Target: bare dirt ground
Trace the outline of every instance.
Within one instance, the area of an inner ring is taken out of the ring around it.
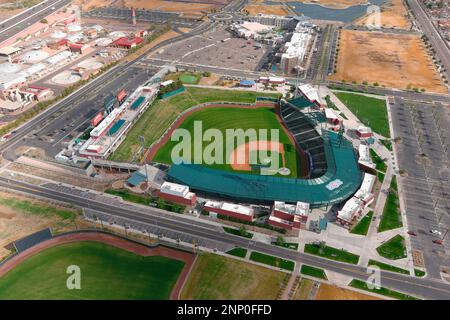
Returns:
[[[380,18],[380,23],[383,28],[390,28],[410,30],[411,26],[411,22],[409,21],[407,11],[404,5],[402,0],[392,0],[392,2],[384,5],[381,7]],[[376,14],[372,13],[373,14],[363,16],[355,22],[355,25],[365,25],[369,21],[373,21]]]
[[[70,228],[64,220],[58,216],[43,216],[31,214],[21,210],[18,210],[7,205],[0,205],[0,259],[10,253],[9,250],[2,248],[13,241],[17,240],[30,234],[48,227],[63,228]],[[29,201],[39,206],[49,206],[66,210],[73,210],[42,201],[15,194],[0,191],[0,198],[5,199],[13,199],[21,201],[24,200]]]
[[[177,12],[189,15],[202,15],[206,12],[209,12],[214,9],[217,9],[222,6],[212,1],[210,1],[214,3],[200,3],[195,1],[185,2],[157,0],[147,1],[149,0],[124,0],[125,7],[130,7],[147,9],[152,10],[158,10],[168,12]]]
[[[319,288],[316,298],[316,300],[382,300],[378,298],[370,295],[364,294],[351,290],[338,287],[333,285],[327,284],[322,283]]]
[[[336,73],[329,78],[333,80],[362,83],[366,81],[370,84],[377,83],[384,86],[403,89],[408,88],[424,89],[433,92],[444,93],[448,90],[443,84],[420,38],[416,35],[400,34],[346,30],[341,31],[340,48],[338,55]]]
[[[110,6],[113,1],[111,0],[74,0],[73,3],[73,4],[77,5],[81,5],[82,10],[84,11],[88,11],[95,8],[104,7]]]
[[[14,0],[0,0],[0,21],[2,21],[7,19],[13,16],[18,14],[23,11],[27,9],[26,8],[22,8],[12,9],[12,8],[8,6],[16,3],[16,1]]]
[[[183,261],[185,264],[172,292],[170,298],[174,300],[178,299],[179,294],[195,260],[195,258],[193,254],[183,251],[161,246],[155,248],[151,248],[111,235],[99,233],[84,233],[70,234],[51,239],[43,242],[24,251],[20,254],[16,256],[0,267],[0,276],[1,276],[31,256],[36,254],[48,248],[62,244],[83,241],[93,241],[105,243],[112,246],[135,253],[142,256],[163,256],[172,259]]]
[[[217,83],[220,79],[220,76],[217,74],[212,74],[208,77],[201,77],[201,78],[198,84],[201,85],[213,85]]]
[[[249,15],[253,16],[258,14],[260,13],[264,14],[277,15],[287,15],[290,13],[281,5],[267,5],[255,3],[246,6],[243,10],[244,12],[247,11]]]

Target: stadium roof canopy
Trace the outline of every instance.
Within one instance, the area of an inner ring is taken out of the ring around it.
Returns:
[[[144,181],[146,180],[146,176],[140,172],[139,171],[135,171],[127,181],[128,184],[134,187],[138,185]]]
[[[304,97],[303,96],[299,96],[301,97],[294,98],[287,101],[291,105],[300,109],[307,108],[315,106],[315,104]]]
[[[328,168],[326,173],[320,177],[312,179],[301,179],[262,175],[239,173],[214,169],[198,165],[186,164],[172,165],[167,174],[171,179],[180,183],[189,185],[192,189],[206,192],[243,201],[262,202],[280,201],[293,202],[301,201],[309,203],[313,206],[322,206],[341,202],[354,194],[360,186],[362,177],[351,143],[337,133],[326,131],[324,138],[324,146]]]

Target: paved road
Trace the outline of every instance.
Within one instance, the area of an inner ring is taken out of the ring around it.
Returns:
[[[419,26],[422,31],[428,38],[433,47],[436,51],[437,56],[442,60],[442,64],[445,66],[447,75],[449,74],[450,70],[450,51],[441,36],[441,35],[417,0],[407,0],[407,2],[414,13]]]
[[[53,12],[65,6],[71,2],[71,0],[48,0],[31,9],[24,12],[9,20],[4,20],[0,25],[0,43],[12,37],[19,32],[23,30],[27,27],[39,21],[49,15]]]
[[[12,181],[4,178],[0,178],[0,186],[8,189],[75,205],[81,207],[136,221],[181,233],[223,244],[243,247],[288,259],[322,268],[365,281],[368,276],[367,269],[364,267],[342,263],[295,251],[274,246],[225,233],[216,226],[178,216],[165,215],[150,207],[145,211],[141,207],[125,205],[121,207],[116,204],[104,203],[83,197],[21,182]],[[381,272],[381,285],[387,287],[423,298],[430,299],[450,299],[450,285],[445,283],[424,278],[415,278],[388,272]]]

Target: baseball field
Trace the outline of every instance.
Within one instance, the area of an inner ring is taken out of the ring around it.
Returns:
[[[179,114],[196,105],[207,102],[224,102],[247,103],[255,103],[257,97],[261,96],[268,97],[277,97],[277,94],[262,93],[249,91],[235,90],[226,90],[195,87],[186,87],[186,92],[163,100],[159,99],[143,114],[127,135],[126,138],[110,157],[111,160],[127,162],[131,161],[139,148],[139,142],[138,137],[142,135],[145,139],[144,147],[147,148],[160,138],[176,119]]]
[[[194,122],[201,123],[203,132],[209,129],[218,129],[226,140],[226,130],[231,129],[240,129],[244,130],[253,129],[258,133],[260,129],[267,130],[267,139],[262,139],[268,141],[266,150],[270,150],[268,156],[272,156],[272,152],[278,153],[282,156],[273,155],[277,160],[276,168],[286,167],[290,169],[290,176],[297,177],[297,154],[294,146],[281,126],[276,116],[274,108],[267,107],[253,108],[225,107],[213,107],[201,109],[187,116],[178,128],[188,130],[193,138],[194,136]],[[221,152],[223,155],[221,164],[211,164],[210,166],[217,169],[241,171],[246,172],[251,171],[249,164],[250,153],[261,149],[256,145],[253,149],[250,138],[246,136],[245,143],[247,148],[241,148],[235,152],[240,146],[227,153],[225,140],[217,152]],[[172,164],[172,151],[178,142],[169,140],[158,150],[153,160],[159,162]],[[195,157],[201,155],[205,150],[210,142],[202,142],[202,148],[195,150],[194,143],[192,143],[191,154],[187,156],[183,155],[183,159],[192,162]],[[271,140],[272,138],[270,129],[278,130],[280,145]],[[238,161],[239,154],[242,155],[242,162]],[[263,159],[257,159],[260,165]],[[257,136],[258,141],[261,141],[260,136]],[[269,144],[274,144],[273,149]]]
[[[0,278],[0,300],[5,299],[99,299],[103,300],[114,299],[169,299],[170,295],[185,264],[183,261],[171,259],[163,256],[143,256],[103,243],[87,241],[82,241],[63,244],[48,248],[29,257],[9,271]],[[66,272],[68,267],[72,265],[80,266],[80,290],[69,290],[65,284],[69,276]]]

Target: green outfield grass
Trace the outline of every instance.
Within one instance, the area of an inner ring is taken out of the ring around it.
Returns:
[[[201,103],[210,102],[225,102],[248,103],[254,103],[257,97],[269,97],[276,98],[278,95],[248,91],[211,89],[194,87],[187,87],[185,92],[164,100],[157,99],[141,117],[128,133],[125,139],[109,159],[116,161],[131,161],[135,152],[139,149],[139,142],[138,137],[142,135],[145,139],[144,146],[147,148],[162,135],[167,128],[171,125],[179,114],[189,108]]]
[[[285,145],[285,153],[286,165],[291,171],[290,177],[297,177],[297,154],[294,146],[290,141],[287,135],[276,118],[275,110],[271,108],[245,109],[239,108],[220,107],[214,108],[203,109],[188,116],[180,126],[179,128],[185,129],[190,132],[192,137],[194,136],[194,125],[195,121],[202,121],[203,132],[209,129],[217,129],[221,131],[225,140],[227,129],[244,129],[242,130],[252,129],[256,130],[257,134],[259,129],[267,129],[268,139],[271,140],[270,129],[278,129],[279,141]],[[175,145],[179,143],[178,141],[169,141],[159,149],[153,161],[172,164],[171,153]],[[203,153],[204,148],[208,146],[211,142],[204,142],[202,150],[195,150],[192,142],[191,157],[183,155],[183,159],[193,161],[194,157]],[[229,164],[212,164],[211,167],[223,170],[233,170]],[[223,162],[229,161],[231,154],[226,152],[226,144],[224,140],[223,147]],[[277,157],[278,162],[277,167],[281,167],[282,163],[281,156]],[[242,171],[244,172],[251,173],[251,171]],[[250,140],[246,138],[246,143]]]
[[[50,248],[29,258],[0,278],[0,299],[118,299],[168,299],[168,298],[185,263],[159,256],[144,257],[102,243],[83,241]],[[76,265],[80,267],[81,273],[81,290],[69,290],[66,286],[68,275],[66,271],[69,265]]]
[[[275,300],[280,290],[280,286],[285,277],[284,273],[235,259],[213,254],[203,253],[198,256],[181,293],[181,299],[229,300],[234,299]]]
[[[380,99],[358,94],[343,92],[334,92],[338,99],[344,103],[350,111],[362,121],[365,125],[370,127],[375,132],[387,138],[390,138],[390,131],[388,121],[387,109],[385,100]]]

